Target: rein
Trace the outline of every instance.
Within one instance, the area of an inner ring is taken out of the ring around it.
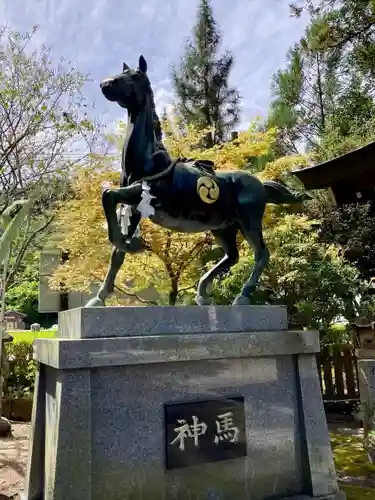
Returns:
[[[144,177],[138,180],[134,181],[129,185],[132,185],[138,183],[148,182],[157,180],[169,174],[175,167],[179,161],[179,157],[178,159],[173,160],[166,169],[161,172],[158,173],[153,175]]]

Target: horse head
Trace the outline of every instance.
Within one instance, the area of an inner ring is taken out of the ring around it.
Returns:
[[[117,102],[123,108],[127,109],[132,118],[145,107],[146,98],[149,97],[153,100],[152,89],[147,74],[147,62],[141,54],[137,69],[131,69],[127,64],[123,63],[123,72],[115,76],[109,77],[102,81],[100,85],[102,92],[106,99],[112,102]]]

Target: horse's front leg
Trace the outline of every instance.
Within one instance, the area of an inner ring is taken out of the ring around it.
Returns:
[[[116,277],[124,261],[125,256],[125,252],[121,251],[114,247],[112,251],[109,267],[106,276],[95,297],[94,297],[87,303],[85,307],[92,307],[105,306],[105,302],[108,297],[114,292],[114,286]]]
[[[137,206],[140,202],[142,198],[142,188],[141,184],[135,184],[137,185],[111,190],[105,190],[102,195],[102,203],[108,226],[108,236],[110,241],[117,249],[125,252],[129,251],[129,242],[126,240],[130,237],[125,237],[121,232],[117,217],[116,210],[118,204],[124,204],[133,206]]]

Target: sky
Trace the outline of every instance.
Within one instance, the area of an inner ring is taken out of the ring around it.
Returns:
[[[178,63],[183,51],[184,45],[195,23],[198,0],[0,0],[0,23],[6,22],[10,28],[28,32],[35,23],[39,26],[34,42],[37,46],[43,44],[52,48],[52,59],[67,58],[84,73],[90,73],[92,81],[86,85],[84,91],[88,100],[95,103],[96,111],[104,122],[109,124],[124,118],[124,111],[114,103],[108,103],[100,93],[99,82],[106,77],[121,72],[123,60],[131,67],[136,67],[139,55],[143,54],[147,61],[157,108],[159,112],[173,100],[170,78],[172,64]],[[273,73],[285,64],[285,55],[289,47],[303,35],[307,18],[296,19],[289,16],[288,0],[212,0],[214,14],[223,35],[222,49],[229,49],[235,56],[236,60],[229,82],[238,89],[242,97],[242,128],[257,116],[266,116],[270,97],[270,84]]]

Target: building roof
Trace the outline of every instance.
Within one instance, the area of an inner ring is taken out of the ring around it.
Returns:
[[[297,176],[304,185],[306,189],[321,189],[331,187],[340,184],[350,185],[354,181],[356,190],[362,181],[368,188],[369,181],[375,185],[375,142],[371,142],[365,146],[352,151],[328,161],[312,166],[298,170],[293,171],[293,174]]]
[[[18,311],[14,310],[7,310],[5,313],[5,317],[10,316],[18,316],[23,318],[27,316],[26,315]]]

